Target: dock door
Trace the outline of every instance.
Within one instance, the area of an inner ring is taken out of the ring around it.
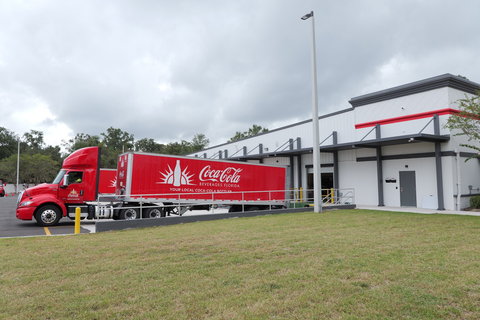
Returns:
[[[330,189],[334,187],[333,184],[333,168],[322,168],[321,171],[321,179],[322,197],[326,196],[330,193],[329,192]],[[310,201],[312,201],[314,195],[312,190],[314,189],[313,172],[313,166],[311,167],[307,166],[307,196]],[[324,189],[328,189],[328,190],[324,190]]]

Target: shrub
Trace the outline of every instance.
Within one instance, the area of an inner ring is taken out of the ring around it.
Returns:
[[[470,206],[471,208],[480,209],[480,196],[475,196],[470,198]]]

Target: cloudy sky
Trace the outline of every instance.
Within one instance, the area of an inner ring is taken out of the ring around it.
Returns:
[[[301,21],[301,16],[313,10],[315,14],[319,104],[320,115],[351,107],[348,102],[353,97],[447,73],[464,76],[473,81],[480,82],[480,1],[476,0],[217,0],[81,0],[0,0],[0,125],[20,135],[33,129],[43,131],[47,145],[57,145],[79,133],[98,135],[110,127],[119,128],[134,135],[135,139],[152,138],[161,143],[192,139],[196,133],[203,133],[211,141],[210,146],[226,142],[237,131],[245,131],[254,124],[271,129],[311,118],[311,20]]]

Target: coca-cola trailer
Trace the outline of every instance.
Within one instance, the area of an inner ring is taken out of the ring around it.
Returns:
[[[90,219],[123,219],[158,218],[173,214],[181,215],[187,210],[203,210],[218,206],[228,207],[230,212],[247,211],[282,208],[288,205],[288,189],[285,168],[258,164],[133,152],[124,153],[119,156],[117,170],[105,170],[99,168],[101,149],[96,147],[88,147],[76,151],[64,160],[62,168],[53,182],[26,189],[20,193],[17,202],[16,217],[22,220],[31,220],[35,218],[38,224],[44,226],[56,225],[62,217],[75,218],[75,209],[79,207],[83,218]]]
[[[164,155],[129,152],[119,156],[117,168],[117,199],[122,199],[122,205],[131,206],[140,202],[145,213],[141,215],[149,218],[163,216],[173,213],[181,215],[187,210],[207,210],[214,206],[228,206],[230,212],[249,211],[282,208],[287,205],[286,200],[288,196],[285,167],[271,166],[259,164]],[[120,218],[127,219],[139,216],[138,207],[121,213]]]

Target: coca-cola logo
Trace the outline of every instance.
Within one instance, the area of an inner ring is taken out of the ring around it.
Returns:
[[[244,169],[233,168],[235,167],[229,167],[223,170],[212,169],[210,165],[206,165],[201,171],[199,177],[200,181],[210,181],[230,183],[238,183],[241,177],[240,172]]]

